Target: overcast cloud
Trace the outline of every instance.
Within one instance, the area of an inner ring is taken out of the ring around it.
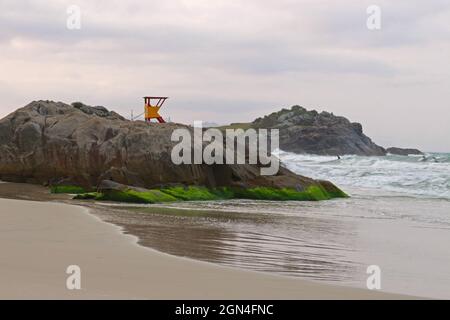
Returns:
[[[330,111],[362,123],[367,134],[383,146],[419,147],[427,151],[450,151],[450,2],[446,0],[382,0],[376,1],[354,0],[241,0],[113,1],[109,0],[81,1],[0,0],[0,116],[5,115],[33,100],[48,99],[67,102],[82,101],[89,104],[106,106],[128,116],[132,108],[137,114],[142,108],[142,95],[166,95],[171,97],[162,113],[174,121],[190,123],[195,120],[223,123],[246,121],[297,103],[311,109]],[[370,32],[366,27],[366,9],[373,3],[382,8],[382,29]],[[66,29],[67,7],[72,4],[81,7],[81,30]]]

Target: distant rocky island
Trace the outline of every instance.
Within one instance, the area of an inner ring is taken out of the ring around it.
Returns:
[[[288,109],[283,109],[265,116],[257,119],[250,123],[238,123],[232,124],[227,127],[258,128],[272,128],[279,129],[280,135],[280,149],[285,151],[303,154],[329,155],[338,156],[347,154],[365,156],[383,156],[389,153],[401,155],[416,154],[421,153],[421,151],[414,149],[391,148],[387,150],[373,142],[370,138],[363,133],[363,128],[360,123],[352,122],[346,118],[341,116],[337,116],[332,113],[324,111],[319,113],[315,110],[308,110],[301,106],[296,105]]]
[[[389,147],[391,148],[387,148],[386,151],[389,154],[406,156],[409,155],[421,155],[425,154],[421,151],[417,149],[411,148],[405,148]]]

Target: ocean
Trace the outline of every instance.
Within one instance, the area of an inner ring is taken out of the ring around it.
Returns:
[[[430,153],[423,156],[399,156],[369,157],[351,156],[333,157],[296,154],[280,151],[279,155],[283,165],[301,175],[332,181],[349,194],[350,198],[316,202],[238,200],[186,202],[148,205],[97,204],[108,209],[97,212],[103,219],[122,226],[126,232],[138,236],[140,244],[171,254],[229,266],[302,278],[339,285],[366,288],[367,268],[373,264],[381,268],[381,290],[424,297],[441,298],[450,298],[450,154]]]
[[[378,157],[367,157],[347,155],[337,159],[337,157],[329,156],[301,155],[293,153],[278,151],[280,159],[285,166],[296,173],[315,178],[329,180],[344,187],[352,187],[372,189],[400,193],[411,196],[450,199],[450,153],[427,153],[423,155],[414,155],[406,156],[390,155]]]

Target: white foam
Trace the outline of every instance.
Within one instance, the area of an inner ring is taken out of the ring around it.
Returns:
[[[402,156],[390,155],[379,157],[369,157],[349,155],[343,156],[339,159],[334,156],[322,156],[302,154],[296,154],[279,150],[279,156],[284,166],[298,174],[320,179],[326,179],[344,187],[346,186],[377,189],[385,191],[401,192],[409,195],[442,198],[450,199],[450,154],[428,154],[424,156]]]

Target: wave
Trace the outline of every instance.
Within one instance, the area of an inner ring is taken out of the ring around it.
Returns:
[[[389,154],[385,156],[371,157],[348,155],[343,156],[339,159],[335,156],[323,156],[304,154],[297,154],[278,150],[282,165],[296,173],[318,179],[326,179],[344,187],[365,188],[396,192],[414,196],[450,199],[450,154],[442,153],[430,153],[423,155],[398,156]]]

